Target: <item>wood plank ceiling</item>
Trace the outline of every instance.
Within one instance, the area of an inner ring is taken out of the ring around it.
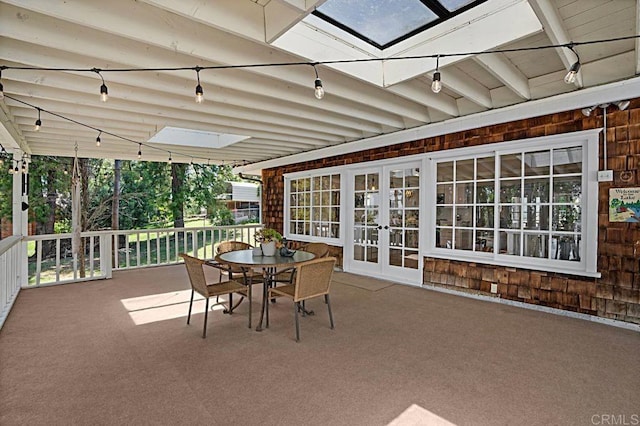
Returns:
[[[193,96],[197,77],[194,71],[121,72],[103,73],[110,97],[106,104],[99,100],[100,77],[96,73],[6,69],[2,73],[5,98],[0,103],[0,141],[8,150],[19,145],[29,154],[72,156],[77,143],[79,156],[102,158],[137,159],[138,141],[143,143],[143,160],[166,161],[170,150],[174,161],[235,164],[253,163],[359,140],[564,93],[634,77],[640,70],[637,39],[576,47],[583,65],[576,85],[564,84],[563,77],[575,58],[567,48],[470,56],[439,67],[446,85],[437,96],[430,91],[432,68],[410,79],[383,88],[321,64],[318,69],[328,95],[320,101],[313,96],[313,68],[305,66],[242,68],[201,71],[200,78],[206,101],[196,105]],[[91,69],[183,67],[315,61],[312,57],[293,55],[270,44],[307,16],[322,1],[300,0],[114,0],[1,0],[0,5],[0,65],[11,67],[53,67]],[[528,0],[543,30],[497,47],[508,49],[631,36],[638,34],[640,0]],[[247,135],[249,139],[221,148],[149,143],[149,139],[166,126],[227,134]],[[94,143],[99,132],[48,113],[49,111],[104,131],[100,148]],[[25,103],[42,109],[42,128],[37,132],[32,128],[39,111]],[[119,134],[131,141],[120,140],[107,133]]]

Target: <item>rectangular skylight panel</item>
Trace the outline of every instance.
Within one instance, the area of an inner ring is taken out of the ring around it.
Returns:
[[[329,0],[316,10],[345,27],[382,46],[406,35],[417,29],[438,19],[437,15],[418,0],[380,0],[373,2],[369,0]]]

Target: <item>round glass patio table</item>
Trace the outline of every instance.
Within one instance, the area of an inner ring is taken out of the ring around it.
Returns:
[[[255,268],[260,267],[272,274],[279,268],[285,268],[294,266],[300,263],[314,259],[315,254],[298,250],[291,256],[281,256],[278,251],[272,256],[254,255],[252,249],[240,250],[228,252],[216,256],[221,262],[243,267],[248,268]],[[255,331],[262,331],[262,325],[266,308],[267,297],[267,293],[270,283],[269,274],[266,274],[263,281],[263,294],[260,321]]]

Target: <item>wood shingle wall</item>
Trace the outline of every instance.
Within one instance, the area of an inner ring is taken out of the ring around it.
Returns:
[[[607,121],[607,133],[608,169],[614,170],[614,182],[603,182],[599,184],[598,249],[598,269],[602,278],[591,278],[555,273],[432,258],[424,258],[424,283],[467,292],[490,294],[492,284],[497,284],[497,297],[595,315],[640,324],[640,225],[632,223],[608,223],[608,194],[611,187],[640,187],[640,99],[634,99],[627,110],[621,112],[615,107],[608,108]],[[449,149],[560,134],[603,127],[603,109],[596,109],[590,117],[585,117],[580,110],[548,115],[506,123],[339,156],[263,171],[264,193],[264,220],[267,225],[283,230],[284,178],[285,173],[385,159]],[[600,169],[604,168],[602,150],[600,146]]]

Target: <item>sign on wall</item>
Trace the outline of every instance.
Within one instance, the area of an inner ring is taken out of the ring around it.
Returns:
[[[609,222],[640,222],[640,188],[610,188],[609,193]]]

